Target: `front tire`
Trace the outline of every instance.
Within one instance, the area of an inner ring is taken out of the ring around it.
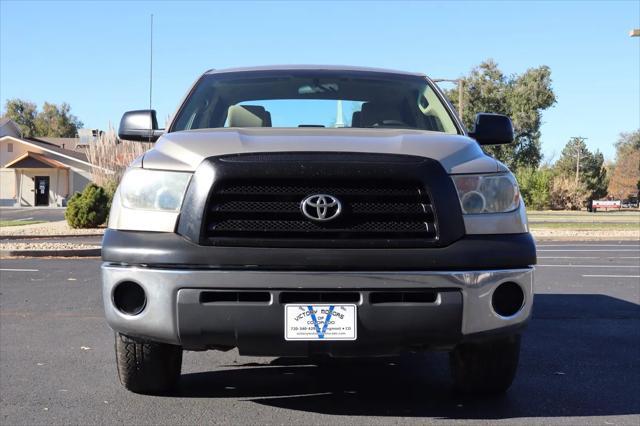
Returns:
[[[168,392],[175,387],[180,377],[182,358],[182,347],[168,344],[139,340],[117,332],[115,338],[115,348],[118,373],[120,381],[125,388],[135,393],[150,394],[160,394]]]
[[[479,343],[474,342],[462,343],[450,352],[450,365],[455,389],[462,393],[485,394],[498,394],[506,392],[513,382],[518,367],[520,348],[520,335],[514,335],[505,338]]]

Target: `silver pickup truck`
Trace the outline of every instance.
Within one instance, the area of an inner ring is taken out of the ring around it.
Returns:
[[[155,110],[126,112],[119,126],[120,139],[157,142],[153,148],[129,166],[115,195],[103,244],[102,284],[106,319],[115,332],[119,379],[128,390],[143,393],[168,393],[180,380],[182,350],[237,350],[244,355],[325,358],[385,356],[410,351],[449,350],[453,384],[461,392],[504,393],[514,380],[519,356],[521,330],[530,317],[533,298],[533,269],[537,257],[516,180],[503,164],[484,154],[480,145],[512,143],[513,131],[509,117],[478,113],[473,131],[467,131],[438,87],[426,75],[370,68],[315,66],[278,66],[207,71],[192,87],[166,130],[158,129]]]

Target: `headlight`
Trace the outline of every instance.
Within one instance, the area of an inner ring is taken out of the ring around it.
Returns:
[[[520,198],[519,189],[514,176],[510,174],[476,175],[462,175],[452,176],[455,185],[457,190],[463,214],[499,213],[513,211],[519,206]]]
[[[119,191],[122,204],[125,208],[150,210],[171,211],[179,211],[185,191],[192,173],[159,171],[136,168],[128,170],[122,180]]]

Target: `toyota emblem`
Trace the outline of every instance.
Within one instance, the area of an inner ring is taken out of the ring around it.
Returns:
[[[340,215],[342,208],[342,206],[339,200],[333,196],[325,194],[316,194],[306,197],[301,203],[301,211],[306,217],[314,221],[329,221],[334,219]]]

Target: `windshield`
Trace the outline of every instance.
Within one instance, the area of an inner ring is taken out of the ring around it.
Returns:
[[[396,128],[417,129],[456,134],[458,130],[445,105],[425,79],[420,77],[388,74],[335,72],[312,72],[296,73],[291,71],[270,75],[259,73],[237,73],[204,75],[185,102],[172,126],[172,131],[228,127],[270,127],[289,128],[310,127],[333,128]]]

